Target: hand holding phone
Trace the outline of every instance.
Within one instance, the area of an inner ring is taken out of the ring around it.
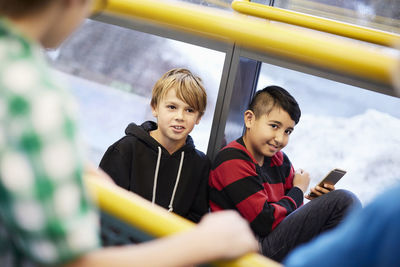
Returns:
[[[306,192],[307,189],[309,185],[310,180],[309,173],[305,171],[302,169],[298,169],[297,171],[296,169],[295,175],[293,181],[293,186],[295,186],[301,189],[303,191],[301,192]]]
[[[317,184],[317,186],[324,187],[324,183],[325,184],[335,185],[346,173],[346,171],[336,168],[332,170]],[[314,192],[309,192],[308,195],[308,197],[314,198],[319,196],[313,193]]]

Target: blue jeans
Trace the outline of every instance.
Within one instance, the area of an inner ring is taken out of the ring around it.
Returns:
[[[361,204],[357,197],[352,193],[346,190],[338,189],[312,200],[287,216],[273,231],[264,237],[259,237],[262,254],[277,261],[282,261],[287,254],[298,245],[309,241],[316,236],[323,232],[333,228],[341,222],[348,211],[350,207],[360,208]]]

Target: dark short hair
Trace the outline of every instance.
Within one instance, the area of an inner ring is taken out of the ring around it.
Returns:
[[[4,16],[8,17],[17,18],[40,11],[42,9],[55,0],[0,0],[0,16]]]
[[[301,112],[300,108],[297,102],[291,94],[287,91],[281,87],[273,85],[274,86],[268,86],[261,90],[257,91],[250,103],[248,109],[254,112],[257,119],[262,115],[269,114],[273,108],[277,106],[281,108],[288,113],[292,120],[297,124],[300,120]]]

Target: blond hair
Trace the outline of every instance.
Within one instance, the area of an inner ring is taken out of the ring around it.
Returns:
[[[152,94],[151,105],[154,108],[156,108],[161,100],[167,93],[171,88],[175,89],[177,97],[181,100],[186,103],[195,110],[199,112],[200,117],[203,115],[206,108],[207,100],[207,95],[201,79],[190,71],[186,69],[182,68],[175,68],[165,73],[155,84],[153,88]]]

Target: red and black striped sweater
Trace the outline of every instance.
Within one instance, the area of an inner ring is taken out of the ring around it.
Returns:
[[[281,150],[272,157],[265,157],[263,166],[260,167],[245,146],[242,138],[240,138],[230,143],[219,152],[215,159],[209,176],[210,194],[210,206],[212,211],[216,211],[226,209],[237,209],[243,217],[248,220],[253,231],[259,236],[264,236],[271,232],[284,218],[300,206],[303,201],[303,192],[298,188],[293,186],[294,170],[292,165],[288,158]]]

